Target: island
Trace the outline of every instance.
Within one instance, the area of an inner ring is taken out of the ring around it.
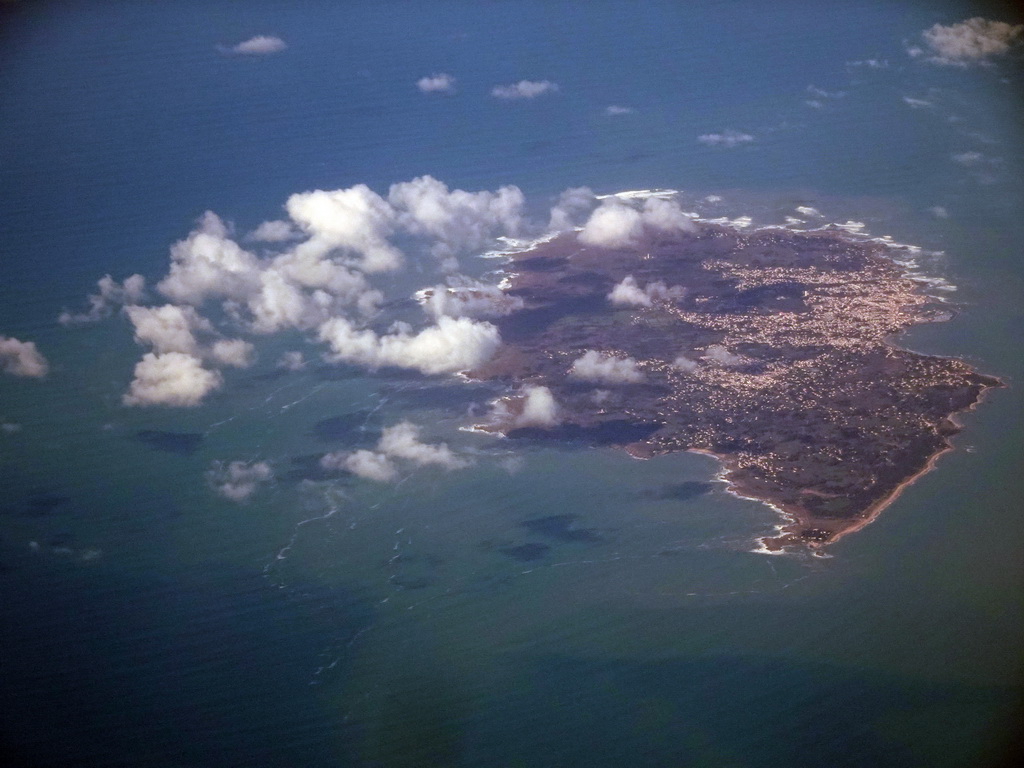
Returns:
[[[750,228],[703,222],[684,232],[649,231],[625,247],[599,247],[582,243],[578,232],[565,232],[508,257],[502,288],[516,300],[514,311],[495,320],[504,342],[494,358],[468,375],[516,386],[497,410],[502,416],[481,427],[519,438],[575,438],[624,447],[633,457],[644,458],[679,450],[711,454],[723,464],[722,478],[734,494],[770,504],[785,520],[759,545],[770,552],[795,545],[818,548],[865,526],[910,483],[931,468],[960,428],[955,415],[974,407],[987,389],[1001,386],[1001,380],[978,373],[963,360],[916,353],[895,345],[894,338],[911,325],[951,319],[950,305],[930,294],[926,282],[899,262],[914,249],[851,234],[839,227],[799,232],[779,227]],[[534,425],[521,417],[530,388],[546,387],[558,409],[558,422]]]

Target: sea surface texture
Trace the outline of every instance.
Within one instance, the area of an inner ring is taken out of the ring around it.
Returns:
[[[863,3],[233,2],[14,2],[0,9],[0,732],[5,765],[190,768],[741,766],[745,768],[999,766],[1014,750],[1024,683],[1024,519],[1021,514],[1024,251],[1024,77],[1019,10],[993,2]],[[586,186],[596,197],[625,191],[674,190],[680,208],[705,218],[812,229],[830,224],[916,246],[913,268],[948,305],[950,320],[917,326],[897,342],[920,353],[958,357],[1008,386],[988,392],[946,454],[871,524],[823,551],[767,555],[757,544],[782,521],[767,505],[727,494],[713,457],[682,453],[640,461],[611,446],[503,438],[473,429],[508,390],[501,382],[466,382],[435,361],[487,351],[486,318],[432,319],[409,297],[454,273],[496,284],[498,235],[541,236],[564,190]],[[354,323],[349,329],[275,304],[255,327],[247,273],[302,243],[319,226],[322,246],[359,261],[348,297],[371,295],[363,303],[320,308]],[[161,283],[203,241],[242,253],[236,277]],[[355,229],[301,206],[326,190],[363,211]],[[431,177],[466,204],[456,223],[408,201],[442,199]],[[416,335],[432,326],[457,335],[453,348]],[[396,261],[401,269],[364,271],[371,258]],[[391,186],[411,181],[402,211]],[[367,319],[375,337],[353,341]]]

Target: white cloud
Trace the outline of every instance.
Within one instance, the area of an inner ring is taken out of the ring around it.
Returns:
[[[333,360],[353,363],[371,368],[390,366],[414,369],[427,374],[452,373],[472,369],[479,366],[493,355],[500,343],[500,338],[497,328],[489,323],[463,318],[439,317],[436,325],[429,326],[414,335],[409,327],[401,327],[392,333],[382,336],[369,329],[359,330],[346,318],[331,318],[319,328],[319,339],[330,344]]]
[[[228,49],[231,53],[247,55],[267,55],[283,51],[287,48],[287,44],[280,38],[275,36],[258,35],[232,46]]]
[[[822,214],[815,208],[807,206],[796,206],[795,211],[805,216],[821,217]]]
[[[212,332],[212,326],[207,320],[199,315],[193,307],[168,304],[157,307],[129,306],[124,309],[135,330],[134,338],[137,343],[151,345],[158,355],[167,352],[179,352],[192,355],[196,354],[199,346],[195,335],[196,331]]]
[[[514,186],[504,186],[495,191],[468,192],[460,189],[451,190],[441,181],[427,175],[409,181],[391,185],[387,200],[397,213],[398,223],[411,234],[433,240],[432,253],[446,262],[445,267],[450,268],[457,266],[453,259],[459,253],[481,248],[498,235],[513,236],[521,229],[525,198],[520,189]]]
[[[592,210],[596,203],[596,198],[592,190],[588,187],[569,188],[561,193],[555,206],[551,207],[548,229],[552,231],[565,231],[573,229],[577,226],[577,217]]]
[[[295,372],[304,369],[307,364],[301,351],[287,351],[282,355],[276,366],[281,369]]]
[[[985,156],[981,153],[974,151],[966,151],[968,152],[958,153],[951,155],[951,159],[957,163],[966,166],[977,165],[985,160]]]
[[[254,346],[250,343],[240,339],[222,339],[214,342],[209,352],[210,357],[219,364],[242,368],[250,367],[254,360]]]
[[[652,306],[655,301],[668,301],[682,298],[685,294],[685,289],[677,286],[669,288],[663,281],[650,282],[642,289],[632,275],[628,275],[615,285],[607,297],[614,306]]]
[[[610,105],[605,108],[604,113],[607,116],[619,116],[633,114],[637,111],[633,107],[614,105]]]
[[[710,146],[719,146],[730,148],[743,144],[752,142],[756,139],[753,135],[737,131],[728,129],[720,133],[705,134],[698,136],[697,141]]]
[[[16,376],[37,378],[45,376],[50,368],[48,362],[38,350],[35,343],[30,341],[24,342],[12,337],[0,336],[0,366],[5,372]]]
[[[746,359],[729,351],[727,348],[721,345],[711,345],[705,350],[704,359],[726,367],[734,367],[745,363]]]
[[[255,241],[270,243],[276,243],[285,242],[302,236],[289,221],[273,220],[261,223],[255,230],[248,235],[247,239]]]
[[[520,427],[536,426],[541,427],[553,427],[559,422],[559,406],[549,388],[542,386],[526,385],[523,390],[522,410],[515,420],[515,426]]]
[[[967,66],[973,63],[984,63],[994,57],[1006,54],[1012,47],[1018,45],[1024,36],[1024,25],[1012,25],[979,17],[975,17],[959,23],[947,26],[937,24],[921,33],[926,45],[932,54],[927,60],[933,63],[943,65]]]
[[[286,209],[290,217],[312,237],[304,246],[319,257],[334,249],[340,249],[359,258],[354,264],[365,272],[393,271],[403,264],[402,254],[386,240],[395,228],[395,213],[385,200],[365,185],[359,184],[350,188],[329,191],[319,190],[291,195],[286,203]]]
[[[123,399],[124,404],[132,406],[157,405],[187,407],[198,405],[205,396],[222,385],[222,376],[217,372],[204,369],[199,358],[180,352],[169,352],[157,355],[151,352],[145,354],[135,368],[133,381]]]
[[[457,456],[445,443],[427,444],[419,441],[420,428],[406,420],[398,424],[384,429],[377,447],[381,453],[392,458],[404,459],[418,466],[436,465],[449,470],[463,468],[470,465],[468,461]]]
[[[935,206],[928,209],[931,214],[937,218],[943,219],[947,219],[950,215],[948,211],[945,207],[941,206]]]
[[[5,434],[14,434],[22,430],[22,425],[18,423],[4,422],[0,424],[0,432],[3,432]]]
[[[612,248],[625,248],[634,246],[643,234],[645,225],[663,231],[686,231],[694,228],[691,219],[681,210],[676,202],[652,197],[645,200],[641,210],[615,197],[605,199],[590,216],[579,235],[579,239],[583,244]]]
[[[448,286],[440,285],[417,292],[416,297],[421,303],[425,311],[435,318],[444,316],[480,318],[505,316],[524,307],[524,302],[521,297],[508,294],[497,285],[487,284],[461,276],[453,276],[448,279]]]
[[[863,67],[871,69],[883,69],[888,68],[889,64],[888,60],[871,58],[873,59],[858,60],[846,62],[847,66],[852,67]]]
[[[517,83],[494,87],[491,92],[494,97],[507,100],[532,99],[547,93],[555,93],[559,91],[558,84],[547,80],[539,81],[522,80]]]
[[[685,373],[693,373],[699,368],[699,364],[693,360],[684,355],[680,355],[674,359],[672,365],[673,367]]]
[[[903,96],[902,99],[907,105],[914,109],[930,108],[934,106],[933,102],[927,100],[915,98],[907,96]]]
[[[397,478],[397,469],[394,464],[386,455],[363,449],[350,453],[338,452],[325,455],[321,460],[321,466],[330,470],[346,470],[358,476],[377,482],[389,482]]]
[[[418,80],[416,85],[419,90],[424,93],[453,93],[455,89],[456,78],[449,74],[445,73],[436,73],[430,76],[426,76]]]
[[[570,377],[588,381],[612,384],[619,384],[638,383],[644,379],[644,374],[639,368],[636,360],[630,357],[618,357],[593,350],[587,350],[581,357],[574,361],[568,372]]]
[[[326,469],[345,470],[364,478],[378,482],[390,482],[398,476],[398,470],[394,460],[402,460],[417,466],[439,466],[449,471],[468,467],[471,462],[456,455],[445,443],[430,444],[419,441],[420,428],[406,420],[383,430],[375,451],[363,449],[352,452],[336,452],[327,454],[321,458],[320,465]]]
[[[207,474],[208,481],[218,494],[237,503],[246,501],[253,495],[260,485],[270,481],[273,477],[272,469],[267,462],[260,462],[248,463],[241,461],[233,461],[226,465],[221,462],[214,462]]]
[[[110,315],[114,306],[136,304],[145,298],[145,280],[142,275],[134,274],[126,278],[120,285],[108,274],[96,282],[100,292],[88,296],[89,308],[85,313],[72,313],[65,311],[60,314],[58,321],[64,325],[78,325],[98,321]]]

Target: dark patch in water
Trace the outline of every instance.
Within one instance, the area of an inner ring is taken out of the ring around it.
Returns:
[[[578,519],[578,515],[568,514],[561,514],[523,521],[520,525],[533,533],[564,542],[596,542],[604,540],[592,529],[574,527],[574,523]]]
[[[660,424],[637,423],[622,419],[606,421],[590,427],[585,427],[574,424],[564,424],[557,427],[548,429],[533,427],[522,428],[509,431],[507,437],[514,439],[525,439],[543,441],[566,441],[581,442],[591,445],[601,446],[610,445],[623,445],[644,440],[660,428]]]
[[[389,583],[404,590],[414,590],[423,589],[433,585],[433,581],[427,578],[419,577],[398,577],[389,578]]]
[[[376,438],[382,422],[380,417],[372,411],[363,410],[347,414],[325,418],[315,423],[312,430],[314,436],[324,442],[343,442],[347,444],[363,444],[369,442],[373,442]]]
[[[534,561],[543,558],[551,548],[549,546],[541,543],[526,543],[518,546],[504,546],[497,549],[501,553],[515,560],[522,562]]]
[[[711,492],[714,488],[714,483],[699,481],[686,481],[678,484],[667,485],[655,490],[644,491],[642,495],[646,498],[657,500],[665,500],[688,501]]]
[[[522,310],[497,321],[502,338],[507,341],[512,342],[525,340],[544,330],[560,319],[574,315],[602,313],[607,309],[607,301],[603,294],[596,294],[567,298],[547,306]]]
[[[51,536],[48,541],[48,545],[51,547],[70,547],[74,542],[74,536],[67,532],[60,532]]]
[[[202,433],[186,433],[158,430],[140,430],[133,436],[136,440],[156,450],[183,455],[192,455],[198,450],[203,439]]]
[[[471,405],[478,404],[497,397],[501,390],[495,386],[466,385],[448,386],[428,384],[421,387],[385,385],[380,388],[380,393],[388,399],[415,408],[432,408],[452,410],[463,412]]]
[[[54,494],[39,494],[31,498],[27,501],[24,507],[24,513],[30,517],[44,517],[59,511],[67,511],[60,508],[67,506],[71,500],[70,497]]]

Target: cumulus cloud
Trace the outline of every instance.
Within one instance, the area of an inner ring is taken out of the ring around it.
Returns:
[[[275,36],[257,35],[228,48],[227,50],[232,53],[244,55],[267,55],[280,52],[287,48],[287,44],[280,38]]]
[[[941,65],[966,66],[976,63],[985,63],[998,56],[1004,55],[1020,43],[1024,35],[1024,25],[1015,25],[974,17],[959,23],[946,26],[937,24],[921,33],[927,49],[932,55],[926,58],[929,62]],[[925,49],[911,48],[908,52],[915,57],[924,55]]]
[[[544,386],[526,385],[517,395],[499,400],[495,403],[490,419],[508,429],[531,427],[549,428],[557,425],[560,420],[560,408],[550,389]]]
[[[985,157],[983,154],[975,151],[966,151],[968,152],[958,153],[951,155],[951,159],[956,163],[967,166],[976,165],[984,161]]]
[[[142,275],[134,274],[128,277],[120,285],[108,274],[98,281],[98,293],[88,295],[89,309],[82,313],[62,312],[57,320],[66,326],[96,322],[110,315],[115,306],[137,304],[145,298],[145,280]]]
[[[559,422],[559,407],[549,387],[528,385],[523,390],[522,409],[515,420],[515,426],[520,427],[536,426],[541,427],[553,427]]]
[[[227,464],[220,462],[214,462],[211,468],[207,473],[207,477],[210,484],[219,495],[236,502],[245,502],[253,495],[260,485],[270,481],[273,477],[272,469],[267,462],[260,462],[248,463],[241,461],[234,461]]]
[[[333,249],[340,249],[357,257],[356,265],[365,272],[393,271],[402,265],[402,255],[387,239],[394,229],[396,214],[384,199],[364,184],[359,184],[350,188],[329,191],[319,190],[291,195],[285,205],[290,218],[313,237],[306,247],[321,255]]]
[[[416,297],[421,303],[425,311],[435,319],[443,316],[480,318],[505,316],[524,307],[524,302],[521,297],[510,295],[496,285],[483,283],[463,276],[451,276],[448,281],[448,285],[440,285],[417,292]]]
[[[710,146],[719,146],[729,148],[752,142],[756,139],[753,135],[730,129],[728,129],[720,133],[715,133],[705,134],[698,136],[697,141]]]
[[[587,350],[581,357],[574,361],[569,370],[569,376],[586,381],[610,384],[621,384],[638,383],[644,379],[644,374],[639,368],[636,360],[630,357],[619,357],[599,352],[595,350]]]
[[[450,269],[458,266],[453,258],[460,253],[481,248],[498,235],[515,236],[521,229],[525,199],[520,189],[514,186],[504,186],[495,191],[468,192],[460,189],[451,190],[441,181],[427,175],[409,181],[391,185],[387,201],[395,210],[399,224],[405,231],[434,241],[431,252],[443,261],[443,265]]]
[[[847,66],[852,67],[863,67],[871,69],[883,69],[888,68],[889,64],[888,60],[871,58],[873,59],[870,59],[851,61],[846,62]]]
[[[240,339],[222,339],[214,342],[209,351],[210,357],[219,364],[242,368],[246,368],[252,365],[255,355],[254,346],[250,343]]]
[[[151,352],[145,354],[134,370],[134,378],[127,393],[123,397],[123,404],[131,406],[144,406],[157,405],[181,407],[190,407],[198,405],[206,395],[220,387],[223,381],[219,372],[203,368],[200,358],[180,352],[157,354]]]
[[[40,378],[46,375],[49,369],[49,363],[38,350],[35,343],[30,341],[26,342],[12,337],[0,336],[0,367],[5,372],[16,376]]]
[[[286,351],[277,362],[277,368],[293,372],[303,370],[307,364],[301,351]]]
[[[644,201],[642,208],[638,209],[629,203],[613,197],[607,199],[592,213],[579,234],[580,241],[588,245],[612,248],[624,248],[634,246],[643,234],[645,226],[664,231],[685,231],[693,228],[692,221],[679,207],[675,201],[651,197]]]
[[[397,477],[398,471],[393,462],[385,455],[364,449],[360,449],[352,453],[338,452],[327,454],[320,461],[322,467],[329,470],[345,470],[360,477],[377,482],[390,482]]]
[[[699,368],[699,364],[693,360],[684,355],[680,355],[675,358],[672,364],[673,367],[685,373],[693,373]]]
[[[352,452],[336,452],[327,454],[321,458],[320,465],[328,470],[345,470],[364,478],[379,482],[390,482],[397,477],[398,471],[395,461],[400,460],[418,466],[438,466],[449,471],[470,466],[470,461],[456,455],[445,443],[430,444],[419,441],[420,428],[406,420],[383,430],[375,451],[363,449]]]
[[[725,367],[735,367],[743,364],[747,361],[742,356],[732,353],[725,347],[721,345],[711,345],[705,350],[704,359]]]
[[[418,80],[416,85],[419,90],[424,93],[453,93],[455,89],[456,79],[452,75],[445,73],[436,73],[430,76],[426,76]]]
[[[391,333],[382,336],[369,329],[358,329],[346,318],[331,318],[319,328],[319,338],[330,345],[332,360],[352,363],[373,369],[386,366],[414,369],[427,374],[453,373],[478,367],[492,356],[500,344],[500,335],[494,325],[465,318],[452,318],[442,315],[435,324],[415,333],[407,326],[401,326]]]
[[[553,231],[565,231],[573,229],[577,226],[578,217],[584,214],[589,214],[596,204],[596,197],[591,189],[587,187],[569,188],[561,193],[557,202],[551,209],[548,230]]]
[[[22,429],[22,425],[18,423],[6,422],[2,422],[0,425],[0,432],[7,434],[14,434],[20,432]]]
[[[555,93],[559,91],[558,84],[547,80],[539,81],[522,80],[517,83],[507,85],[495,86],[491,92],[492,96],[500,99],[513,100],[532,99],[547,93]]]
[[[463,468],[469,465],[468,461],[457,456],[445,443],[431,444],[424,443],[419,440],[420,428],[406,420],[393,426],[384,429],[377,447],[380,452],[392,458],[404,459],[418,466],[436,465],[449,470]]]
[[[685,289],[677,286],[669,287],[662,281],[652,282],[641,288],[632,275],[628,275],[615,285],[607,297],[612,304],[618,306],[641,306],[648,307],[653,305],[655,301],[669,301],[681,298],[685,295]]]
[[[248,235],[248,240],[270,243],[277,243],[284,242],[295,239],[301,236],[301,235],[290,222],[279,220],[274,220],[261,223],[255,230]]]
[[[633,114],[637,111],[633,107],[614,105],[610,105],[605,108],[604,113],[607,116],[619,116]]]
[[[193,307],[170,304],[156,307],[129,306],[124,309],[135,330],[134,338],[137,343],[151,345],[158,355],[167,352],[179,352],[187,354],[195,354],[199,346],[195,335],[196,331],[212,332],[212,326],[205,318],[201,317]]]
[[[941,206],[935,206],[928,209],[931,214],[937,218],[943,219],[947,219],[950,215],[948,211],[945,207]]]

